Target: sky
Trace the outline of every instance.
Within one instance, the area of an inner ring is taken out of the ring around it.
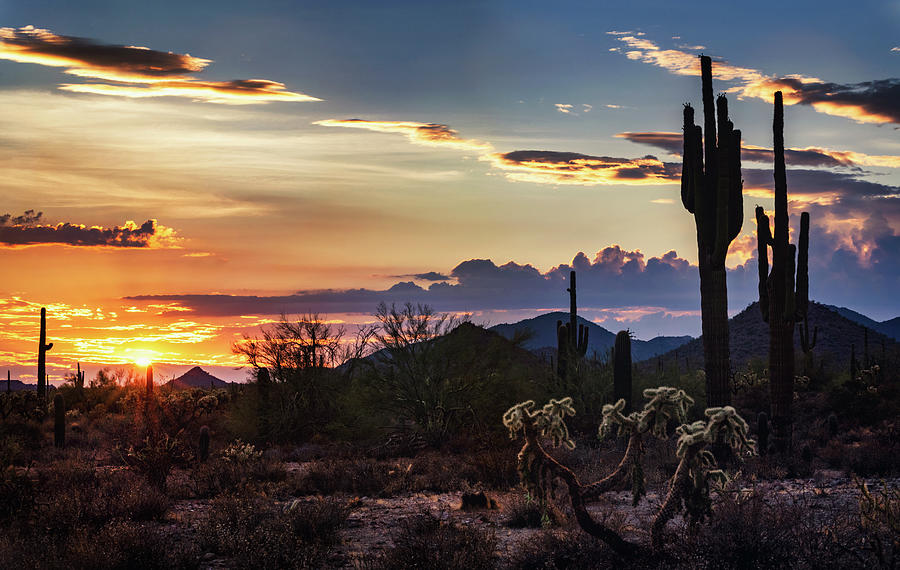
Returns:
[[[48,373],[57,382],[79,362],[89,371],[151,358],[164,379],[198,364],[226,379],[245,376],[230,345],[280,317],[314,312],[346,328],[372,321],[377,303],[428,303],[440,312],[469,313],[481,324],[509,322],[568,307],[568,271],[578,270],[579,314],[611,330],[630,329],[640,338],[700,332],[695,222],[680,202],[682,104],[701,108],[698,54],[713,57],[714,91],[727,93],[731,120],[743,132],[744,225],[729,251],[729,308],[733,315],[757,298],[754,205],[772,211],[772,93],[784,91],[788,191],[794,228],[802,211],[810,212],[810,294],[813,300],[850,307],[880,321],[900,314],[900,2],[763,2],[747,3],[595,2],[461,1],[447,2],[194,2],[42,1],[0,2],[0,364],[23,381],[34,381],[40,307],[48,308]]]

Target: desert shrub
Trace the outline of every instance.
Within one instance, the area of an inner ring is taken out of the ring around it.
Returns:
[[[175,539],[159,528],[146,523],[118,520],[113,520],[86,536],[73,536],[69,541],[64,561],[67,568],[126,569],[189,569],[199,567],[199,550],[195,544]]]
[[[370,459],[324,459],[310,464],[307,470],[294,481],[293,488],[296,493],[302,495],[331,495],[338,492],[342,492],[357,495],[375,495],[382,496],[398,489],[398,482],[404,467]]]
[[[100,527],[75,527],[68,536],[62,539],[43,533],[36,527],[25,529],[17,527],[0,535],[0,556],[6,567],[68,570],[72,568],[88,568],[100,570],[157,569],[191,569],[199,567],[200,552],[194,543],[170,536],[163,530],[150,524],[119,520],[114,520]]]
[[[164,493],[129,471],[121,470],[98,472],[89,462],[75,459],[61,461],[40,473],[39,487],[42,491],[42,499],[40,507],[34,517],[47,532],[63,535],[68,534],[74,528],[86,525],[101,525],[113,519],[140,521],[162,520],[170,505],[170,500]]]
[[[186,474],[188,479],[187,485],[193,496],[206,498],[232,492],[249,485],[283,481],[287,476],[283,463],[258,451],[251,445],[238,441],[226,447],[221,455],[203,463],[197,464]]]
[[[124,464],[137,473],[146,478],[149,483],[161,491],[165,491],[168,476],[175,465],[185,463],[188,458],[187,452],[177,437],[171,437],[167,434],[160,435],[148,435],[140,444],[131,446],[126,451],[118,453]]]
[[[492,569],[498,567],[498,560],[495,553],[496,539],[493,534],[475,528],[457,525],[450,522],[443,521],[430,514],[425,514],[405,520],[401,529],[393,540],[395,546],[380,555],[371,557],[363,562],[363,567],[373,570],[387,569],[395,570],[428,568],[438,570],[442,569],[453,570],[463,568],[475,570]]]
[[[767,496],[756,488],[746,492],[727,493],[720,497],[707,525],[685,530],[686,535],[676,543],[676,555],[685,567],[718,567],[742,569],[809,568],[860,568],[859,554],[851,552],[854,539],[858,534],[854,513],[837,503],[813,506],[804,496],[793,497],[785,494]]]
[[[541,528],[556,523],[549,512],[541,506],[540,502],[536,500],[526,493],[524,496],[517,494],[509,499],[503,506],[503,508],[507,516],[506,525],[511,528]]]
[[[519,570],[554,570],[558,569],[575,570],[592,570],[598,568],[641,568],[646,566],[632,558],[627,565],[602,543],[584,533],[562,534],[546,531],[536,535],[513,553],[510,566]],[[648,563],[646,567],[654,567]]]
[[[232,558],[239,567],[270,568],[319,568],[325,566],[328,553],[328,546],[335,543],[340,529],[344,524],[349,510],[330,499],[320,499],[310,502],[295,502],[289,507],[282,509],[259,497],[223,496],[213,500],[208,518],[200,526],[199,533],[201,542],[205,547]]]
[[[12,466],[5,468],[0,468],[0,521],[21,517],[26,515],[34,505],[35,497],[35,492],[31,481],[27,474],[19,472]]]

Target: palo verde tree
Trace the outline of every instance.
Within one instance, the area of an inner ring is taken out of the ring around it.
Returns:
[[[728,117],[727,98],[719,94],[714,106],[712,83],[712,63],[709,57],[701,56],[702,95],[705,126],[694,125],[694,109],[687,103],[684,108],[684,146],[681,194],[684,207],[694,215],[697,235],[701,299],[702,333],[705,363],[707,403],[714,407],[730,404],[730,357],[725,258],[730,244],[740,232],[743,220],[741,165],[741,132],[735,129]]]
[[[258,435],[278,439],[307,436],[324,427],[337,413],[337,392],[345,386],[350,367],[338,368],[343,364],[359,357],[366,348],[371,332],[368,328],[361,328],[355,337],[349,337],[343,327],[333,325],[317,314],[307,314],[291,320],[284,314],[277,323],[261,328],[261,336],[255,337],[246,336],[232,345],[232,352],[243,357],[251,367],[257,380],[257,394],[259,401]]]
[[[644,474],[642,464],[643,440],[647,435],[667,440],[669,421],[684,422],[693,400],[683,390],[669,387],[644,390],[643,395],[648,401],[640,412],[625,413],[625,399],[603,407],[600,437],[615,435],[629,439],[626,451],[616,468],[607,476],[593,483],[581,483],[573,471],[562,464],[546,451],[542,440],[548,437],[553,446],[575,447],[566,424],[566,417],[575,415],[571,398],[553,399],[539,410],[531,400],[517,404],[504,413],[503,422],[514,439],[521,431],[526,441],[518,455],[518,470],[523,486],[545,508],[554,509],[553,487],[555,480],[563,483],[578,524],[584,531],[605,542],[619,554],[632,556],[640,549],[638,545],[626,540],[614,530],[590,514],[586,507],[587,503],[631,480],[633,503],[635,507],[644,494]],[[724,482],[727,478],[724,472],[716,468],[715,459],[709,448],[715,444],[731,446],[737,457],[754,453],[755,444],[748,436],[748,426],[731,406],[707,408],[704,420],[683,424],[676,430],[678,466],[670,481],[667,493],[652,522],[651,535],[654,548],[662,548],[665,526],[677,512],[681,511],[697,522],[709,513],[711,506],[709,495],[710,485]]]
[[[769,363],[773,442],[778,450],[782,451],[791,447],[791,406],[794,389],[794,349],[793,336],[796,323],[807,320],[809,302],[808,295],[809,280],[808,273],[809,213],[802,212],[798,246],[789,243],[789,223],[783,129],[784,121],[782,92],[775,92],[773,125],[774,145],[775,209],[774,234],[770,231],[769,219],[761,206],[756,209],[758,248],[760,309],[764,320],[769,326]],[[770,273],[768,263],[768,247],[772,248],[772,265]]]
[[[438,314],[428,305],[407,303],[401,307],[380,303],[376,309],[375,316],[380,323],[373,333],[375,351],[369,360],[370,376],[374,385],[387,400],[385,404],[399,419],[411,421],[428,443],[435,444],[445,440],[452,426],[469,407],[468,398],[478,383],[477,375],[461,373],[461,369],[442,338],[468,319],[467,315],[459,318],[446,314]]]

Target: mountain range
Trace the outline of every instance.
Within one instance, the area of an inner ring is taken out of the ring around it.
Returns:
[[[540,352],[544,349],[557,350],[557,321],[569,322],[569,313],[561,312],[552,312],[540,316],[510,324],[500,324],[488,328],[511,340],[517,334],[532,333],[522,346],[527,349]],[[661,336],[645,341],[632,338],[632,356],[635,361],[644,360],[669,351],[692,340],[692,336]],[[587,326],[589,331],[587,355],[595,353],[603,357],[615,343],[615,334],[604,328],[581,317],[577,317],[578,324]]]
[[[847,312],[864,317],[857,313],[810,301],[808,312],[810,334],[818,328],[813,353],[818,362],[831,369],[849,370],[851,350],[855,349],[856,358],[864,367],[867,353],[871,362],[883,362],[898,350],[900,346],[894,339],[841,314]],[[733,370],[742,370],[750,360],[759,359],[766,363],[768,357],[769,337],[768,325],[763,321],[758,302],[754,302],[729,320],[731,362]],[[703,363],[702,338],[698,338],[660,355],[655,361],[667,364],[677,360],[679,367],[690,369],[702,368]],[[794,333],[795,353],[798,357],[801,353],[799,334]]]

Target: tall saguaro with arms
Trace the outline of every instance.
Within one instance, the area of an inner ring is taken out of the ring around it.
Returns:
[[[727,98],[719,94],[714,105],[712,83],[712,62],[708,56],[701,56],[702,95],[704,116],[704,126],[694,125],[694,109],[687,103],[684,108],[684,148],[681,192],[683,205],[695,218],[697,234],[701,298],[702,332],[705,362],[707,405],[713,407],[728,405],[731,397],[730,380],[731,375],[725,258],[730,244],[739,233],[743,222],[741,163],[741,132],[735,129],[728,117]]]
[[[762,207],[756,206],[759,271],[759,304],[763,318],[769,324],[769,359],[771,404],[774,444],[778,450],[787,450],[791,444],[791,405],[793,397],[794,369],[794,351],[793,336],[795,324],[807,319],[809,282],[808,273],[809,216],[807,212],[802,213],[799,239],[797,247],[789,243],[789,224],[783,130],[784,122],[782,92],[775,92],[773,129],[774,139],[775,216],[774,221],[774,235],[770,232],[769,220]],[[769,272],[768,246],[772,248],[772,266]],[[795,280],[795,254],[796,258],[796,285]]]

